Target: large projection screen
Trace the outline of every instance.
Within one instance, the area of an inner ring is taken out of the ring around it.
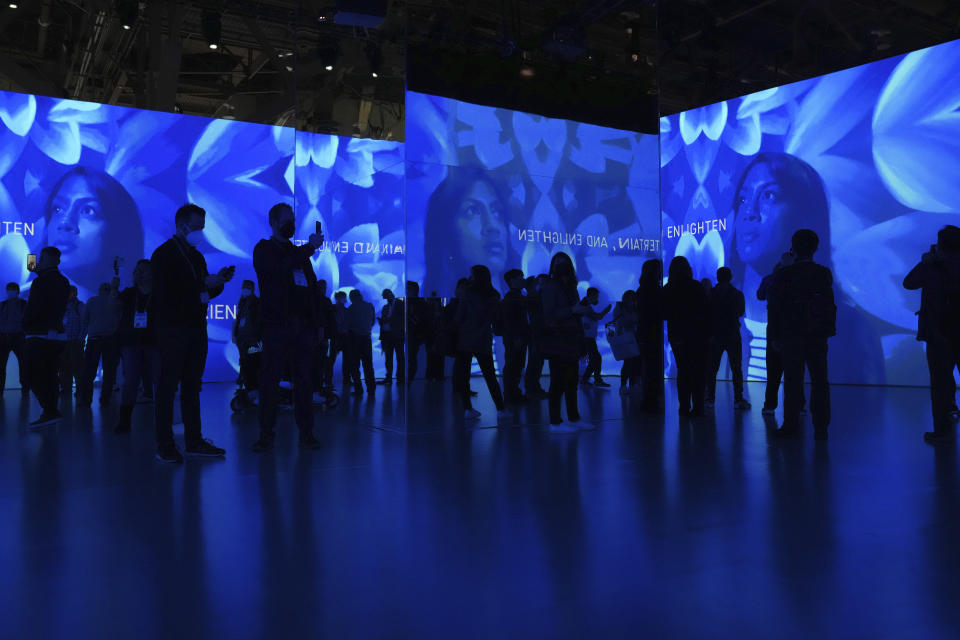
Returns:
[[[838,336],[830,342],[830,380],[838,383],[926,385],[928,378],[921,344],[915,338],[919,294],[902,289],[902,278],[936,239],[937,229],[960,220],[960,80],[960,40],[667,117],[661,119],[661,146],[664,260],[680,255],[688,257],[698,278],[715,278],[716,268],[727,264],[734,272],[734,283],[745,291],[747,310],[743,331],[748,378],[765,380],[766,305],[755,298],[760,279],[771,271],[796,228],[812,228],[822,237],[817,260],[833,269],[838,300]]]

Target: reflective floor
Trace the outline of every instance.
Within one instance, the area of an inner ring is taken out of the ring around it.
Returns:
[[[230,385],[207,385],[203,393],[205,434],[228,450],[227,459],[168,466],[155,463],[149,404],[138,407],[133,435],[113,435],[114,409],[74,415],[58,427],[30,433],[23,425],[38,409],[8,390],[0,408],[0,638],[136,637],[311,638],[960,638],[960,483],[956,445],[932,449],[920,440],[930,418],[927,390],[834,387],[834,424],[829,445],[814,445],[811,429],[800,442],[772,445],[760,410],[735,415],[729,386],[722,386],[714,418],[680,421],[672,408],[663,419],[623,415],[630,402],[613,391],[585,390],[582,411],[601,428],[567,437],[545,433],[538,409],[519,412],[494,429],[490,418],[470,427],[452,416],[445,387],[417,383],[407,403],[416,435],[402,436],[403,403],[381,391],[375,403],[350,399],[320,421],[325,450],[298,453],[290,415],[283,416],[277,450],[265,456],[248,451],[257,434],[255,414],[229,415]],[[494,416],[483,392],[477,407]],[[759,400],[762,386],[748,389]]]

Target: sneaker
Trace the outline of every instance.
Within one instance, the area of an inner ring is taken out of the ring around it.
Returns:
[[[595,430],[599,427],[596,424],[586,421],[581,418],[575,421],[570,422],[571,426],[575,426],[579,430]]]
[[[159,447],[155,455],[156,460],[165,463],[182,463],[184,459],[176,445],[172,443],[171,444]]]
[[[576,433],[578,430],[578,428],[568,423],[561,423],[559,424],[551,424],[550,429],[550,434],[567,434]]]
[[[481,416],[481,412],[475,409],[466,409],[463,416],[467,419],[476,419]]]
[[[29,428],[34,428],[52,425],[61,421],[63,415],[58,411],[49,413],[47,412],[42,412],[39,418],[29,423]]]
[[[753,406],[745,399],[742,398],[735,401],[734,406],[735,410],[750,410]]]
[[[589,379],[583,378],[579,381],[582,386],[592,386],[593,383]]]
[[[273,447],[273,440],[261,437],[255,442],[254,442],[251,448],[253,452],[265,452],[271,450]]]
[[[204,439],[196,443],[188,444],[185,448],[185,453],[192,456],[213,457],[221,457],[225,456],[225,450],[215,446],[210,439]]]
[[[775,411],[777,411],[773,408],[769,408],[765,407],[761,410],[762,415],[775,415]]]
[[[612,386],[601,378],[599,378],[594,381],[594,385],[597,387],[604,388],[609,388]]]
[[[955,433],[944,431],[924,432],[923,438],[926,443],[931,444],[951,443],[955,441]]]
[[[319,450],[322,446],[321,442],[313,435],[312,434],[300,438],[299,443],[299,448],[306,450]]]

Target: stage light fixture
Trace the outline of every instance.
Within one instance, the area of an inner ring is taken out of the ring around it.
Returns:
[[[8,5],[10,9],[18,9],[18,3],[14,2],[10,2],[9,5]]]
[[[335,66],[331,64],[327,64],[326,66],[325,64],[325,70],[328,71],[333,71],[334,67]]]
[[[218,50],[221,40],[221,17],[219,13],[207,10],[202,13],[201,20],[201,32],[208,45],[211,50]]]
[[[123,30],[131,30],[133,25],[135,24],[139,16],[139,0],[118,0],[117,5],[117,14]]]

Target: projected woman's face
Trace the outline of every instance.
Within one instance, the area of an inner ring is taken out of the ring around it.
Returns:
[[[507,231],[504,208],[491,186],[479,180],[468,190],[458,206],[455,227],[457,233],[460,257],[463,264],[484,264],[493,272],[502,271],[505,267],[507,256]]]
[[[750,169],[735,200],[736,251],[743,262],[753,264],[761,257],[773,252],[777,255],[788,247],[773,246],[783,235],[781,230],[786,221],[789,205],[784,199],[783,192],[768,164],[760,163]]]
[[[61,266],[66,270],[95,263],[100,259],[106,223],[103,212],[103,206],[95,192],[83,176],[73,176],[64,182],[52,199],[50,210],[46,212],[49,221],[48,234],[48,243],[61,251]]]

